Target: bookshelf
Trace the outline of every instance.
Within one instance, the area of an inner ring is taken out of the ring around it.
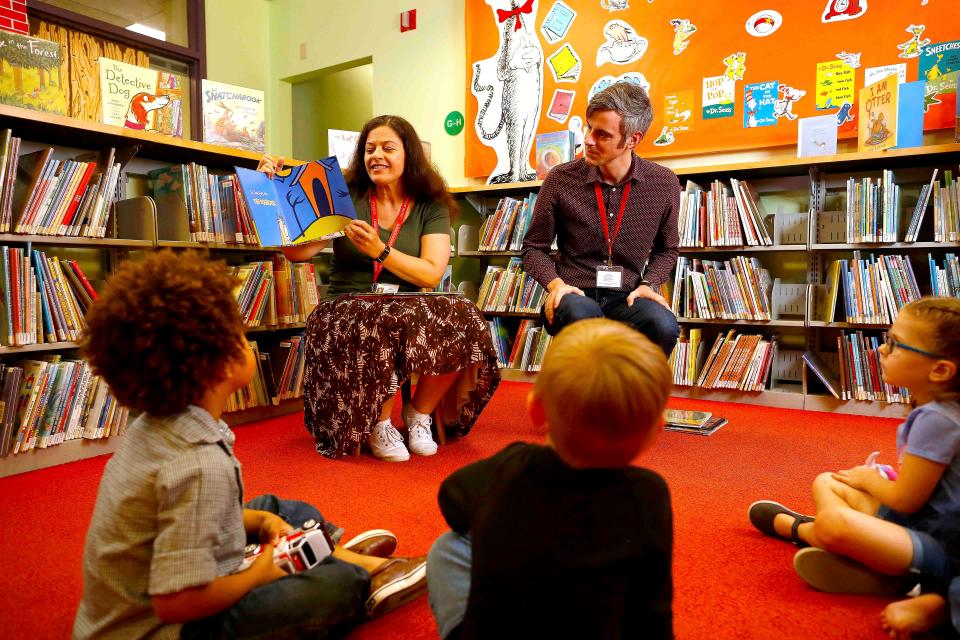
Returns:
[[[776,333],[781,339],[779,360],[773,363],[769,388],[761,392],[675,386],[674,395],[680,397],[728,401],[779,407],[899,418],[909,413],[909,405],[876,401],[835,399],[798,356],[808,349],[821,353],[842,332],[860,331],[875,336],[889,326],[885,324],[844,322],[842,307],[832,322],[821,320],[827,263],[840,256],[850,258],[854,252],[910,256],[923,295],[930,293],[930,283],[921,276],[926,270],[926,253],[931,253],[939,263],[947,252],[960,254],[960,242],[934,242],[931,229],[932,201],[917,242],[902,242],[921,183],[929,179],[932,168],[959,170],[960,145],[936,136],[924,147],[863,153],[853,152],[817,158],[794,158],[795,148],[770,151],[767,158],[725,161],[704,165],[705,158],[671,158],[654,160],[673,169],[683,185],[688,179],[705,185],[712,180],[744,179],[756,187],[768,213],[767,222],[774,244],[770,246],[723,247],[680,247],[679,255],[706,260],[728,260],[735,256],[755,257],[791,289],[782,301],[772,300],[772,320],[733,320],[678,317],[682,329],[701,328],[704,333],[732,330],[747,333],[758,331],[766,337]],[[846,212],[830,211],[844,194],[837,192],[842,181],[849,177],[875,176],[888,169],[895,170],[898,184],[903,186],[897,242],[846,243],[844,224]],[[479,251],[478,230],[483,219],[494,211],[500,197],[522,198],[540,188],[540,181],[504,185],[473,185],[450,189],[461,202],[457,254],[460,259],[460,290],[475,298],[485,265],[500,264],[519,255],[518,251]],[[537,374],[502,368],[504,379],[532,381]],[[537,314],[483,311],[487,318],[536,318]],[[789,314],[778,317],[777,308],[789,307]]]
[[[0,130],[9,129],[23,141],[19,155],[44,147],[54,147],[53,158],[62,159],[111,147],[124,151],[126,163],[121,175],[126,185],[127,199],[118,201],[105,238],[75,237],[0,233],[0,245],[40,250],[77,259],[94,282],[103,280],[119,263],[141,252],[163,248],[204,250],[233,264],[269,259],[279,252],[278,248],[208,242],[192,242],[177,238],[175,231],[185,226],[185,220],[168,220],[177,213],[157,207],[152,198],[143,193],[146,171],[171,164],[198,163],[220,173],[232,173],[234,166],[256,168],[261,154],[85,121],[0,104]],[[54,465],[113,452],[122,440],[117,435],[98,439],[79,438],[44,448],[37,448],[0,458],[0,478]],[[40,358],[61,353],[75,358],[77,345],[69,340],[18,346],[0,346],[0,362],[16,362],[18,358]],[[225,414],[224,419],[232,425],[288,414],[302,410],[302,399],[289,399],[278,403]],[[247,328],[251,340],[280,341],[305,328],[305,321]]]

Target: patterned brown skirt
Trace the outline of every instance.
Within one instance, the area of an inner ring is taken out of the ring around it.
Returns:
[[[362,295],[342,295],[321,301],[309,317],[305,333],[305,369],[304,390],[305,424],[316,440],[317,452],[333,459],[352,451],[363,442],[376,422],[385,401],[397,392],[398,385],[413,375],[437,375],[458,371],[462,372],[444,399],[443,412],[447,433],[456,437],[467,434],[499,384],[500,374],[487,322],[470,299],[454,295],[380,296]]]

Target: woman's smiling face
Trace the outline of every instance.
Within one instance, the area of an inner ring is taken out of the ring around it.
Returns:
[[[404,147],[399,135],[391,127],[383,125],[371,130],[364,146],[364,162],[368,175],[373,183],[378,186],[391,184],[399,180],[404,171],[405,155]]]

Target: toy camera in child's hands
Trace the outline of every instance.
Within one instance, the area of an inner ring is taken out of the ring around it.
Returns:
[[[326,534],[321,524],[314,521],[308,521],[303,528],[293,530],[280,536],[273,553],[274,563],[288,573],[293,574],[307,570],[317,565],[331,554],[333,545],[327,538]],[[239,570],[247,569],[261,553],[262,546],[256,542],[245,547],[245,558]]]
[[[888,480],[894,481],[899,476],[892,466],[878,463],[879,452],[874,452],[870,454],[865,462],[865,466],[872,467],[876,469],[881,476]]]

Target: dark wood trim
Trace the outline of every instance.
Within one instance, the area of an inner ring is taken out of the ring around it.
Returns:
[[[28,15],[34,18],[76,29],[97,37],[174,59],[186,63],[190,77],[187,88],[190,92],[191,104],[190,116],[191,122],[190,139],[200,140],[202,129],[202,102],[200,92],[200,79],[206,77],[206,44],[204,0],[186,0],[188,31],[188,46],[183,46],[155,39],[91,17],[48,4],[39,0],[29,0]]]

